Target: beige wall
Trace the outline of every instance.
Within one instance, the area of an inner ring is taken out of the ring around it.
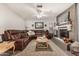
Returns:
[[[78,35],[77,33],[78,37],[78,42],[79,40],[79,2],[77,5],[77,23],[78,27],[77,25],[78,32],[77,30]]]
[[[70,33],[70,38],[74,40],[75,40],[79,39],[77,37],[77,24],[76,13],[75,4],[69,9],[70,13],[70,17],[72,21],[72,31],[70,31],[70,32],[69,35]]]
[[[20,30],[25,29],[24,24],[24,22],[22,18],[21,18],[13,12],[6,7],[2,4],[0,4],[0,34],[1,34],[5,31],[3,30],[12,29],[19,29]]]

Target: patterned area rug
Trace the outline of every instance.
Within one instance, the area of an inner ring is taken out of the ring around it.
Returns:
[[[16,54],[16,56],[66,56],[68,55],[55,44],[50,40],[48,41],[49,47],[46,51],[45,48],[43,51],[43,49],[36,51],[36,41],[34,40],[32,40],[24,50]]]

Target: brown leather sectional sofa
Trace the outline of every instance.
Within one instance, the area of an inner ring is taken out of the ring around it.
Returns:
[[[6,30],[4,33],[4,41],[15,41],[15,49],[18,50],[23,50],[28,44],[31,40],[31,38],[30,40],[26,30]]]
[[[5,31],[4,32],[4,33],[2,37],[3,39],[3,41],[15,41],[15,46],[16,50],[23,50],[28,44],[32,39],[36,39],[38,37],[36,36],[41,36],[45,34],[48,39],[50,39],[54,36],[47,31],[41,30],[31,30],[35,32],[35,35],[31,36],[30,36],[27,34],[28,30],[7,30]]]

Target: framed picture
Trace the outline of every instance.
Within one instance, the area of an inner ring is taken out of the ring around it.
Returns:
[[[43,29],[44,27],[44,23],[42,22],[35,22],[35,29]]]

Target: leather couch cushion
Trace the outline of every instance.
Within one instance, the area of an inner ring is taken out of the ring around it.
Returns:
[[[15,35],[11,35],[11,39],[15,40],[13,39],[15,39]]]
[[[17,35],[11,35],[11,38],[14,39],[20,39],[21,37],[21,35],[19,34],[15,34]]]

